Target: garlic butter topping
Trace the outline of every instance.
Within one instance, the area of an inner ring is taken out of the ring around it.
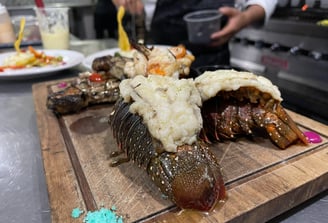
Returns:
[[[241,87],[254,87],[263,92],[269,93],[273,98],[279,101],[282,101],[281,95],[279,90],[277,86],[273,85],[270,80],[262,76],[258,76],[254,74],[247,72],[240,72],[233,70],[219,70],[215,71],[207,71],[203,73],[203,74],[196,78],[195,84],[201,95],[203,102],[215,96],[218,92],[223,91],[233,91],[237,90]]]
[[[169,152],[176,152],[178,146],[186,144],[191,144],[196,141],[198,134],[202,127],[202,119],[200,111],[201,99],[192,79],[178,79],[166,76],[151,75],[147,77],[140,75],[130,79],[123,80],[120,85],[120,91],[122,96],[126,102],[132,102],[130,108],[130,112],[135,113],[141,116],[149,131],[153,137],[162,142],[164,149]]]

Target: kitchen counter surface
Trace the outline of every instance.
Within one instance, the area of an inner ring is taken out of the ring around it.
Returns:
[[[32,94],[32,85],[40,82],[77,76],[77,73],[85,69],[81,66],[73,68],[45,78],[16,81],[0,81],[0,143],[0,216],[1,222],[12,223],[19,223],[23,222],[36,223],[46,223],[51,222],[51,212],[49,206],[48,194],[41,154],[40,143]],[[304,223],[325,222],[328,218],[328,191],[326,191],[269,222],[278,222],[291,223],[293,222]],[[118,43],[114,40],[105,40],[97,41],[90,40],[86,41],[72,41],[71,46],[71,50],[80,51],[86,55],[112,47],[116,47]]]

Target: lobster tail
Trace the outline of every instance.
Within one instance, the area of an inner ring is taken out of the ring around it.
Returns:
[[[116,104],[113,111],[110,116],[110,124],[113,130],[113,134],[116,139],[120,149],[124,152],[129,159],[133,161],[141,167],[145,168],[147,172],[157,187],[159,187],[162,193],[167,196],[179,207],[183,209],[191,209],[203,211],[208,211],[212,209],[218,201],[223,199],[225,195],[225,189],[221,173],[221,169],[215,157],[205,145],[199,141],[191,145],[178,146],[177,152],[168,152],[161,148],[161,143],[153,139],[141,117],[128,111],[129,104],[120,99]]]
[[[135,162],[140,166],[147,168],[149,162],[151,158],[155,156],[155,151],[148,147],[152,146],[152,139],[146,127],[142,122],[142,120],[140,116],[133,114],[129,112],[129,107],[130,107],[128,103],[124,103],[122,97],[116,103],[110,116],[110,124],[113,130],[113,135],[117,143],[120,150],[125,153],[127,157]]]
[[[233,139],[240,135],[252,135],[254,130],[265,130],[272,142],[282,149],[286,149],[289,146],[299,141],[306,145],[308,143],[306,138],[293,120],[289,116],[281,104],[282,99],[278,88],[267,79],[247,72],[241,72],[220,70],[213,72],[206,72],[196,79],[196,84],[202,96],[203,104],[201,111],[204,124],[201,137],[208,141],[217,141],[225,139]]]
[[[161,190],[165,194],[178,206],[184,209],[193,209],[203,211],[208,211],[212,209],[218,201],[224,199],[225,195],[225,189],[221,173],[221,169],[214,155],[210,152],[209,148],[198,142],[191,146],[187,145],[179,147],[177,153],[163,153],[151,161],[148,169],[148,173],[152,178],[155,183]]]

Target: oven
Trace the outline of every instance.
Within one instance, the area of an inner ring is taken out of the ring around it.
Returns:
[[[231,65],[246,70],[268,77],[274,84],[278,86],[284,99],[283,104],[285,107],[322,122],[328,123],[328,26],[327,22],[328,16],[328,0],[305,1],[300,0],[298,1],[280,1],[272,17],[265,27],[260,28],[250,27],[243,30],[236,35],[230,42],[231,54]]]

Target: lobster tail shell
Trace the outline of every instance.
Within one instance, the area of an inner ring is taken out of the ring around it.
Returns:
[[[141,167],[145,168],[155,185],[178,206],[183,209],[191,209],[203,211],[208,211],[212,209],[218,201],[223,199],[225,195],[225,189],[221,173],[221,169],[215,157],[208,148],[200,141],[190,145],[179,146],[176,152],[166,152],[162,147],[161,143],[154,139],[152,137],[141,117],[135,114],[129,112],[129,104],[120,99],[115,105],[113,111],[110,116],[110,124],[112,128],[114,137],[117,141],[119,148],[133,161]]]
[[[178,206],[184,209],[192,209],[202,211],[210,211],[218,201],[223,200],[225,196],[225,189],[221,173],[221,169],[214,155],[210,152],[209,148],[199,143],[197,143],[191,146],[187,145],[179,147],[177,153],[161,153],[158,158],[151,161],[149,168],[148,173],[162,192],[169,196],[170,199]]]
[[[204,121],[203,132],[201,136],[208,141],[219,141],[227,139],[234,139],[241,135],[252,135],[254,130],[264,130],[273,143],[281,149],[286,149],[291,145],[299,141],[306,145],[308,142],[304,135],[282,106],[279,101],[270,99],[262,103],[258,102],[254,103],[248,99],[238,100],[235,98],[231,97],[231,93],[223,92],[203,103],[202,112],[202,117]],[[236,95],[241,92],[236,91]]]
[[[140,116],[133,114],[129,112],[129,104],[123,102],[123,99],[119,99],[114,107],[113,112],[110,116],[110,124],[113,130],[113,135],[116,140],[120,150],[124,151],[129,159],[133,160],[140,166],[146,168],[152,157],[155,156],[155,151],[149,148],[152,144],[152,139],[146,127],[142,122],[142,120]]]

